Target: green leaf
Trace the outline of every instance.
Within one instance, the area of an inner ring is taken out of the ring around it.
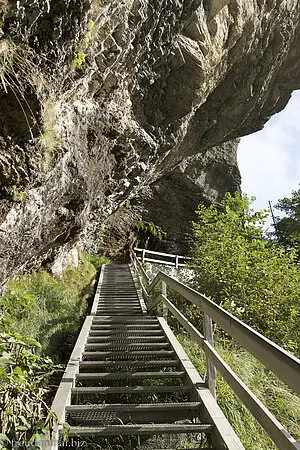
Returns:
[[[10,440],[5,434],[1,433],[0,434],[0,441],[9,442],[10,442]]]
[[[26,419],[23,415],[20,415],[19,418],[25,426],[29,429],[30,427],[30,425]]]
[[[30,294],[25,294],[23,297],[24,299],[34,302],[35,300],[34,296],[33,296]]]
[[[14,374],[19,375],[23,377],[27,376],[26,375],[19,366],[16,366],[13,370]]]
[[[0,365],[5,365],[14,363],[12,362],[14,361],[10,358],[6,357],[0,357]]]
[[[20,425],[16,427],[16,430],[19,431],[27,431],[29,428],[26,426]]]

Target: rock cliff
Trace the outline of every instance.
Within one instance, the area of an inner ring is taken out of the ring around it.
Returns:
[[[136,221],[141,218],[151,221],[167,230],[169,248],[186,250],[186,244],[181,246],[194,210],[200,200],[219,201],[227,190],[232,191],[239,187],[240,177],[236,162],[237,138],[260,129],[271,115],[281,110],[286,104],[293,90],[299,88],[300,58],[300,3],[295,0],[4,0],[0,0],[0,268],[2,279],[31,263],[51,260],[59,247],[71,247],[78,242],[83,246],[96,251],[104,245],[105,237],[116,245],[120,251],[128,242],[128,236]]]

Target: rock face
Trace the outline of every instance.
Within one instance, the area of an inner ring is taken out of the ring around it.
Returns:
[[[185,251],[187,244],[182,244],[195,208],[200,200],[219,201],[225,192],[239,188],[240,178],[236,163],[236,139],[261,128],[271,115],[281,110],[288,101],[293,90],[299,87],[300,59],[300,3],[296,0],[100,0],[1,0],[0,85],[0,268],[2,280],[27,264],[52,258],[57,248],[74,246],[78,241],[88,249],[99,250],[110,226],[126,221],[122,234],[129,233],[138,217],[150,220],[168,230],[168,247]]]

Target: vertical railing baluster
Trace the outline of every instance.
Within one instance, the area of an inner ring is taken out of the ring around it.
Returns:
[[[161,284],[161,291],[163,296],[167,297],[167,286],[166,282],[162,281]],[[168,314],[168,310],[167,306],[163,303],[163,317],[166,321],[167,323]]]
[[[207,381],[209,389],[214,398],[216,398],[216,369],[214,364],[210,358],[206,355],[207,377]],[[204,336],[210,345],[214,346],[213,330],[212,323],[212,319],[205,313],[203,313],[203,322]]]

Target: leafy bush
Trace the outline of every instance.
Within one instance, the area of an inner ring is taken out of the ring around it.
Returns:
[[[48,432],[53,424],[54,417],[48,413],[48,409],[45,403],[45,396],[48,391],[47,386],[47,381],[56,369],[50,358],[39,356],[40,345],[32,339],[27,339],[16,333],[2,333],[0,336],[0,415],[2,427],[0,438],[2,445],[11,448],[14,442],[32,442],[38,439],[42,435]]]
[[[300,295],[300,279],[299,266],[296,253],[288,252],[275,243],[266,241],[263,236],[262,226],[266,217],[265,212],[255,212],[250,209],[250,202],[247,197],[238,193],[232,196],[228,193],[220,211],[213,206],[207,207],[200,203],[197,211],[198,219],[193,225],[194,237],[194,245],[192,254],[193,260],[192,265],[196,266],[195,275],[193,283],[197,290],[207,295],[264,335],[298,355],[300,346],[300,331],[299,327],[300,309],[299,301]]]

